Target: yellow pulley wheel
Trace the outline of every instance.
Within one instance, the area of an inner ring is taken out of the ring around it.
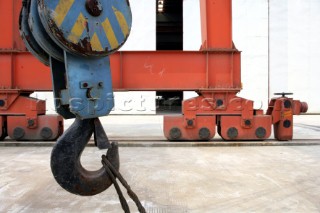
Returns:
[[[128,37],[132,26],[132,16],[130,6],[128,0],[39,0],[38,9],[42,24],[49,35],[61,48],[73,54],[85,56],[105,56],[110,54],[119,49],[124,44]]]

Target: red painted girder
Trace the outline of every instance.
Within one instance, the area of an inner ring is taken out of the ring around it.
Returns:
[[[231,49],[227,50],[220,49],[213,51],[129,51],[118,52],[110,56],[113,85],[114,91],[129,90],[149,91],[158,90],[241,90],[240,69],[240,52]],[[0,80],[0,88],[13,88],[28,91],[48,91],[52,90],[51,76],[49,68],[41,64],[37,59],[27,52],[22,52],[18,53],[1,53],[0,56],[0,75],[3,76]]]

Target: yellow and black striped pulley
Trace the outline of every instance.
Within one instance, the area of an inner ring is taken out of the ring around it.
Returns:
[[[130,6],[128,0],[38,0],[38,9],[42,24],[51,38],[62,48],[68,52],[79,55],[88,56],[105,56],[110,54],[119,49],[124,44],[128,37],[131,29],[132,21],[132,16]]]

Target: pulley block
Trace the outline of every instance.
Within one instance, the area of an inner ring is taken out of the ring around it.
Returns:
[[[58,140],[53,149],[51,157],[51,169],[56,180],[63,188],[72,193],[80,195],[94,195],[107,189],[112,183],[110,174],[103,168],[96,171],[89,171],[83,168],[80,162],[82,152],[93,134],[96,146],[101,149],[108,149],[106,158],[115,172],[119,171],[119,160],[118,147],[115,142],[110,144],[98,117],[109,114],[114,105],[109,55],[116,51],[125,43],[131,30],[132,18],[129,0],[24,0],[20,16],[20,33],[29,51],[43,63],[50,66],[52,74],[56,111],[66,119],[77,117],[71,126]],[[0,136],[4,138],[7,133],[1,126]]]
[[[36,56],[40,61],[46,65],[50,65],[53,79],[53,88],[55,99],[55,104],[57,112],[67,119],[77,117],[83,119],[94,118],[109,114],[114,105],[110,67],[110,61],[108,56],[120,48],[125,42],[130,34],[132,22],[132,16],[130,6],[128,0],[25,0],[21,11],[20,22],[20,32],[25,43],[30,52]]]

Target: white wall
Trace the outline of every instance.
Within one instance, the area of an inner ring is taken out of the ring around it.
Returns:
[[[272,97],[274,92],[294,92],[294,98],[307,101],[309,105],[309,112],[320,112],[320,98],[316,95],[320,88],[320,73],[317,67],[320,56],[320,0],[270,0],[270,29],[269,33],[270,59],[270,87],[268,87],[268,0],[233,0],[233,39],[236,46],[242,53],[242,77],[243,89],[239,95],[255,101],[255,107],[266,109],[268,104],[268,89]],[[133,14],[133,25],[130,37],[121,50],[155,50],[155,24],[156,20],[155,11],[155,0],[130,0]],[[200,17],[199,0],[184,0],[184,50],[198,50],[201,44]],[[116,109],[113,113],[130,113],[121,109],[125,108],[123,104],[134,97],[139,101],[128,103],[135,108],[131,113],[148,114],[154,114],[154,93],[143,93],[131,92],[129,93],[116,93]],[[147,109],[145,112],[139,111],[141,96]],[[195,93],[185,91],[185,97],[193,97]],[[53,105],[49,105],[48,109],[53,109]],[[46,94],[41,96],[50,97]]]
[[[156,50],[156,24],[155,26],[156,20],[156,13],[155,15],[156,8],[156,0],[130,0],[130,4],[132,12],[133,17],[132,18],[132,27],[129,38],[124,45],[120,50]]]
[[[255,101],[254,107],[266,109],[268,105],[268,5],[266,0],[233,0],[233,39],[236,46],[242,53],[241,67],[242,75],[241,74],[243,90],[240,92],[239,96]]]
[[[313,112],[320,113],[320,99],[317,93],[320,89],[319,79],[320,79],[319,61],[320,55],[320,0],[270,0],[270,15],[271,20],[270,25],[270,68],[271,72],[270,85],[270,89],[272,93],[277,92],[288,91],[294,93],[294,98],[307,101],[309,106],[309,112]]]
[[[200,16],[200,7],[199,0],[183,0],[183,30],[183,49],[186,50],[199,50],[201,45],[201,37]]]

